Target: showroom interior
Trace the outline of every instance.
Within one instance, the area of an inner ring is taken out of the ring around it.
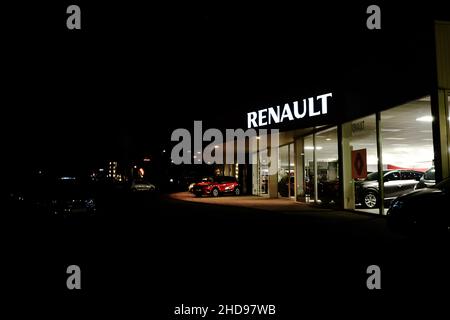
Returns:
[[[289,131],[280,133],[280,143],[277,156],[272,158],[257,156],[258,161],[253,166],[253,194],[261,196],[290,198],[303,202],[340,206],[344,208],[376,213],[383,207],[380,203],[368,204],[364,203],[360,192],[366,193],[366,190],[358,191],[357,181],[369,177],[375,177],[375,183],[370,188],[378,191],[374,196],[379,198],[379,183],[377,175],[382,169],[384,178],[390,181],[384,181],[385,199],[383,214],[388,209],[389,199],[413,190],[415,185],[423,174],[434,167],[435,150],[433,136],[433,118],[430,95],[417,100],[374,114],[335,126],[327,126]],[[351,155],[353,151],[364,152],[365,173],[359,177],[355,177],[353,166],[355,162]],[[268,162],[278,165],[276,191],[270,189],[270,180],[276,178],[269,175]],[[385,174],[399,170],[408,177],[390,177]],[[450,100],[450,95],[447,91],[447,110]],[[340,182],[342,176],[344,182]]]
[[[286,198],[302,202],[334,206],[344,209],[363,211],[376,214],[386,214],[390,200],[400,195],[414,190],[421,177],[427,172],[436,172],[435,181],[449,177],[450,125],[450,62],[450,23],[436,23],[436,82],[427,89],[429,95],[389,108],[380,108],[377,112],[345,122],[281,131],[279,135],[279,147],[268,156],[264,153],[253,155],[258,160],[252,166],[252,194],[273,198]],[[270,174],[269,165],[278,169],[276,174]]]

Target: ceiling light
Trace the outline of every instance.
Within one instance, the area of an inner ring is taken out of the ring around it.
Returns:
[[[331,141],[333,139],[329,138],[324,139],[327,141]]]
[[[307,150],[314,150],[314,147],[312,146],[305,146],[304,149]],[[320,146],[318,146],[317,145],[316,150],[320,150],[324,148]]]
[[[398,132],[402,130],[400,129],[394,129],[384,128],[380,130],[383,132]]]
[[[387,140],[405,140],[405,138],[390,137],[386,138],[383,139]]]
[[[417,120],[415,121],[424,122],[431,122],[433,121],[433,117],[431,116],[423,116],[415,119]]]

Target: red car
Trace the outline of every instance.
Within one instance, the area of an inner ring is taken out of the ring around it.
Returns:
[[[211,195],[217,198],[219,195],[229,193],[229,194],[240,195],[240,187],[235,177],[222,176],[218,176],[208,181],[203,181],[198,183],[194,185],[193,189],[193,193],[197,196],[207,195]]]

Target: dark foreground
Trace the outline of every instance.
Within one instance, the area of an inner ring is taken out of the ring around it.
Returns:
[[[382,218],[330,211],[272,212],[251,208],[223,206],[181,201],[145,194],[109,195],[108,200],[95,217],[76,219],[40,219],[29,213],[6,208],[1,226],[3,291],[4,306],[15,306],[14,302],[30,308],[13,308],[17,313],[42,310],[55,311],[60,306],[68,313],[116,315],[119,311],[131,319],[139,315],[157,319],[198,319],[193,316],[174,316],[174,308],[181,304],[193,306],[227,304],[276,304],[277,315],[259,317],[263,319],[292,319],[346,316],[358,318],[399,315],[403,318],[416,313],[419,309],[427,312],[428,318],[449,304],[450,277],[448,239],[429,237],[413,239],[389,233]],[[79,292],[66,289],[66,267],[73,264],[79,265],[82,271],[82,288]],[[368,265],[378,265],[381,269],[381,290],[368,290],[366,286]],[[252,317],[223,315],[216,318],[231,319]]]

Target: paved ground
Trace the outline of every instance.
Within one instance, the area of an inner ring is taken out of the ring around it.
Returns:
[[[167,196],[168,200],[193,203],[201,205],[234,207],[258,210],[262,211],[261,220],[268,212],[283,215],[295,215],[297,220],[308,221],[310,222],[315,221],[325,227],[327,225],[335,225],[333,232],[348,232],[348,225],[352,225],[351,232],[355,237],[359,233],[362,237],[366,237],[371,234],[376,238],[382,236],[384,242],[390,239],[404,239],[404,236],[390,232],[386,226],[385,217],[380,217],[375,214],[368,214],[365,212],[355,212],[343,210],[335,210],[319,207],[282,198],[272,199],[255,196],[226,196],[214,198],[215,197],[196,197],[188,192],[181,192],[177,193],[173,193]],[[275,221],[283,218],[274,216]],[[339,224],[344,225],[342,230],[339,229]],[[259,220],[255,219],[255,222]]]
[[[224,196],[215,198],[213,197],[196,197],[192,194],[188,192],[171,193],[168,197],[175,200],[194,202],[198,203],[219,205],[234,206],[253,208],[264,210],[284,212],[299,212],[312,211],[316,212],[325,211],[331,212],[334,210],[319,207],[295,201],[291,199],[277,198],[272,199],[264,197],[252,196]],[[369,213],[374,215],[378,215],[378,209],[357,209],[356,212],[363,213]],[[385,208],[385,213],[388,211]],[[340,212],[344,214],[344,211]]]
[[[238,304],[243,303],[276,304],[284,311],[284,316],[270,319],[298,319],[312,313],[314,318],[342,316],[360,318],[368,311],[383,316],[393,308],[399,310],[402,317],[414,311],[416,306],[424,306],[422,299],[433,297],[435,311],[440,298],[448,299],[449,275],[448,248],[446,244],[424,239],[414,240],[389,232],[382,217],[314,208],[282,199],[273,201],[253,197],[193,198],[190,194],[182,193],[156,198],[143,194],[108,196],[107,204],[95,219],[46,222],[36,219],[13,219],[2,225],[2,243],[8,244],[3,251],[3,288],[8,288],[8,299],[27,296],[44,301],[59,301],[63,296],[68,310],[72,310],[75,298],[77,308],[93,307],[100,314],[115,314],[117,310],[125,311],[126,318],[138,318],[137,314],[159,319],[177,319],[168,315],[176,304]],[[79,292],[68,292],[65,286],[67,266],[71,264],[79,264],[83,273],[83,290]],[[382,292],[368,292],[366,285],[366,268],[374,263],[382,269]]]
[[[193,202],[205,204],[232,206],[237,206],[249,208],[253,208],[263,210],[286,212],[293,211],[293,212],[302,211],[309,211],[313,208],[308,205],[287,199],[278,198],[276,199],[271,199],[263,197],[253,196],[224,196],[213,198],[215,197],[197,197],[188,192],[179,192],[168,195],[169,198],[176,200]],[[315,210],[327,210],[325,209],[321,209],[315,208]]]

